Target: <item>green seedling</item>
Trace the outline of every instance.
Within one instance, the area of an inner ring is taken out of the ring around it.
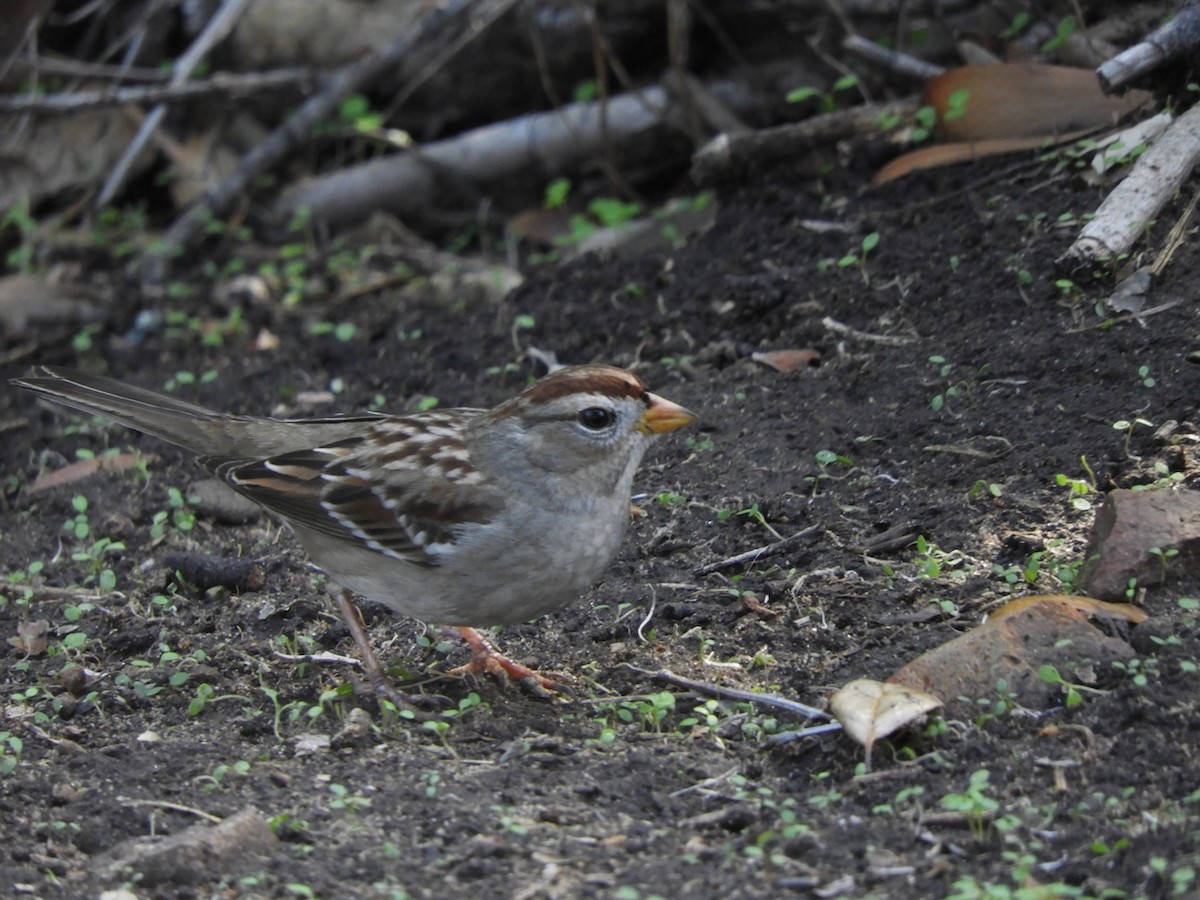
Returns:
[[[945,809],[963,814],[973,834],[978,838],[982,838],[986,821],[999,809],[999,802],[988,795],[990,776],[988,769],[979,769],[971,774],[967,788],[960,793],[950,793],[940,799],[939,804]]]
[[[822,113],[830,113],[837,109],[838,101],[836,94],[858,86],[857,76],[850,74],[845,74],[835,81],[828,91],[812,86],[804,86],[789,91],[785,96],[787,103],[800,103],[813,98],[818,99],[818,111]]]
[[[819,472],[815,475],[805,476],[805,481],[813,488],[814,496],[821,483],[828,479],[841,480],[847,477],[856,466],[849,457],[830,450],[819,450],[814,456]],[[833,466],[845,466],[847,471],[840,474],[834,474]]]
[[[1077,511],[1084,512],[1091,510],[1092,504],[1089,495],[1093,493],[1094,489],[1088,481],[1083,479],[1073,479],[1059,472],[1055,477],[1056,485],[1062,488],[1066,488],[1071,506]]]
[[[1065,704],[1067,708],[1072,708],[1082,703],[1082,692],[1103,693],[1103,691],[1065,680],[1055,667],[1047,664],[1039,667],[1038,672],[1039,679],[1045,683],[1059,685],[1063,690],[1065,697]]]
[[[965,392],[967,385],[962,382],[950,382],[950,376],[954,366],[945,357],[938,355],[929,356],[928,362],[934,367],[938,377],[948,382],[946,386],[931,398],[930,407],[936,412],[943,409],[947,401]]]
[[[992,482],[987,482],[980,478],[968,491],[968,495],[970,499],[977,499],[983,497],[989,497],[995,500],[1001,499],[1003,491],[1000,484]]]

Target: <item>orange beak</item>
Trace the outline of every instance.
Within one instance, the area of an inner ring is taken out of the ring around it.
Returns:
[[[644,433],[653,434],[659,434],[669,432],[697,421],[698,416],[687,409],[662,397],[648,393],[649,407],[638,422],[638,429]]]

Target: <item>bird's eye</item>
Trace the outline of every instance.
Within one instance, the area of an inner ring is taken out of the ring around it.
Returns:
[[[578,420],[584,427],[594,431],[600,431],[610,426],[614,420],[614,415],[611,410],[600,407],[590,407],[579,411]]]

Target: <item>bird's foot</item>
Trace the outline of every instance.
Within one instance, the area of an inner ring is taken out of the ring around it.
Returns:
[[[463,676],[485,672],[504,681],[515,681],[524,689],[537,696],[548,699],[558,696],[565,682],[572,680],[567,675],[553,672],[542,672],[522,665],[502,654],[473,628],[459,626],[458,631],[471,650],[472,658],[465,664],[450,670],[450,674]]]
[[[371,684],[377,701],[387,700],[403,715],[419,721],[425,721],[438,718],[436,710],[445,709],[448,704],[453,705],[449,699],[438,695],[407,694],[396,688],[384,670],[373,648],[359,609],[351,592],[346,590],[340,590],[333,594],[335,603],[357,647],[363,670]]]

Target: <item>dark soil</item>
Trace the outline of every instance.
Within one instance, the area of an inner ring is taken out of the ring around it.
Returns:
[[[275,520],[226,525],[207,518],[153,537],[154,516],[200,475],[186,454],[142,436],[45,409],[14,389],[0,393],[5,481],[0,562],[11,578],[0,620],[6,744],[16,769],[0,780],[0,896],[89,897],[130,877],[104,871],[106,854],[128,838],[168,834],[254,805],[282,838],[268,859],[212,859],[200,884],[134,885],[141,897],[557,897],[985,896],[1165,896],[1194,890],[1199,858],[1197,617],[1180,598],[1200,596],[1196,574],[1138,593],[1151,619],[1131,635],[1143,677],[1103,666],[1079,706],[1032,707],[993,691],[933,728],[875,748],[871,773],[862,771],[863,750],[839,733],[768,745],[766,736],[806,722],[762,705],[716,703],[648,676],[659,670],[816,704],[855,677],[885,678],[903,663],[969,629],[1012,594],[1061,591],[1083,552],[1093,513],[1074,509],[1057,473],[1111,490],[1177,473],[1195,484],[1199,323],[1194,287],[1200,271],[1193,228],[1153,289],[1154,316],[1099,327],[1112,279],[1058,269],[1055,262],[1105,192],[1048,163],[997,161],[864,190],[870,166],[851,152],[821,180],[772,169],[720,187],[716,226],[685,248],[632,262],[588,258],[559,270],[545,266],[499,305],[438,302],[430,292],[370,294],[349,303],[247,304],[243,331],[212,347],[189,327],[126,339],[138,309],[170,306],[204,322],[224,320],[231,301],[205,281],[193,300],[152,300],[100,270],[89,277],[112,298],[112,316],[84,351],[46,333],[34,361],[100,368],[155,389],[182,372],[216,372],[215,381],[177,386],[179,395],[236,412],[265,415],[300,392],[342,386],[323,414],[367,407],[381,393],[392,410],[435,395],[443,406],[495,404],[541,373],[513,349],[513,318],[529,314],[537,324],[517,337],[568,362],[603,361],[636,368],[653,389],[703,414],[702,425],[660,441],[637,480],[642,511],[606,579],[562,612],[499,637],[515,659],[575,675],[571,701],[549,702],[494,683],[446,676],[466,656],[462,645],[373,608],[367,621],[392,671],[463,710],[445,730],[380,715],[354,666],[281,659],[277,652],[354,654],[315,571]],[[168,553],[261,559],[267,583],[255,592],[169,586]],[[77,453],[132,447],[157,456],[144,473],[122,469],[35,494],[29,484]],[[694,569],[816,525],[813,535],[783,555],[701,578]],[[752,350],[816,348],[821,363],[784,375],[749,359]],[[990,772],[979,816],[949,815],[942,798],[965,793],[978,770]],[[17,638],[19,622],[47,621],[49,649],[28,655]],[[869,232],[881,237],[863,266],[821,266],[856,249]],[[312,321],[355,322],[352,339],[309,334]],[[80,590],[26,593],[12,578],[37,561],[36,585]],[[1181,199],[1148,234],[1155,253],[1184,205]],[[1035,585],[1004,579],[1041,552]],[[85,496],[88,537],[64,528]],[[253,349],[261,327],[280,338],[278,350]],[[650,695],[671,692],[675,708],[656,716]],[[829,330],[826,317],[873,336],[882,342]],[[95,590],[97,570],[114,571],[116,591]],[[125,545],[91,563],[100,537]],[[814,231],[809,220],[845,224],[845,231]],[[1175,442],[1155,432],[1173,419]],[[908,540],[873,542],[893,529]],[[62,671],[84,666],[85,684]]]

